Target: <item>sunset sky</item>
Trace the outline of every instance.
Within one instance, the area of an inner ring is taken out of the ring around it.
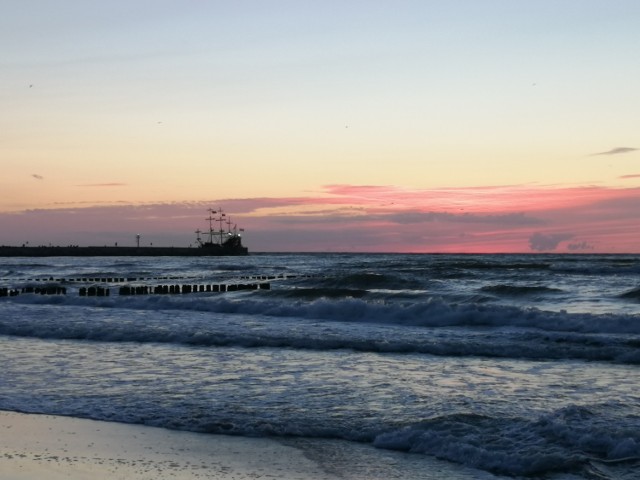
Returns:
[[[640,252],[640,3],[636,0],[322,0],[207,1],[203,0],[3,0],[0,18],[0,244],[134,244],[139,233],[143,244],[186,246],[195,239],[194,230],[206,228],[207,209],[223,207],[245,232],[244,243],[253,251],[477,252]]]

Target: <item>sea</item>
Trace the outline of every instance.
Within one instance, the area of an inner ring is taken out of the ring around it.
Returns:
[[[240,257],[98,257],[0,258],[0,286],[7,289],[0,299],[0,410],[59,415],[214,434],[269,438],[301,449],[328,472],[345,479],[640,479],[640,255],[554,254],[456,255],[436,254],[263,254]]]

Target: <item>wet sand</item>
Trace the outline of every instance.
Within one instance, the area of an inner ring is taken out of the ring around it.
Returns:
[[[0,412],[0,476],[3,480],[80,479],[140,480],[145,479],[235,479],[239,480],[263,478],[332,480],[338,478],[322,470],[319,465],[307,458],[301,450],[268,439],[198,434],[144,426],[120,424],[64,417]]]
[[[28,414],[0,411],[0,480],[88,480],[157,480],[174,479],[247,480],[251,479],[314,480],[494,480],[499,477],[426,456],[376,449],[369,445],[338,440],[253,438],[184,432],[146,426],[106,422],[59,416]]]

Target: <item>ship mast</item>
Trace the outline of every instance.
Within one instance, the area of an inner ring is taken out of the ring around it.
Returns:
[[[209,209],[210,214],[208,218],[206,220],[210,221],[209,222],[209,243],[213,245],[213,233],[214,235],[213,223],[214,219],[213,214],[217,212],[213,209]]]
[[[219,217],[215,220],[219,222],[219,233],[220,239],[219,243],[221,246],[224,242],[223,241],[224,230],[223,229],[224,217],[227,215],[221,210],[223,209],[219,208],[217,213],[219,214]]]
[[[239,237],[237,225],[232,221],[230,216],[227,216],[221,208],[216,209],[208,208],[209,215],[206,219],[209,223],[208,237],[201,238],[201,233],[206,235],[206,231],[196,230],[197,240],[201,247],[208,247],[217,245],[222,246],[235,237]]]
[[[226,220],[227,228],[227,233],[229,237],[232,235],[231,227],[232,223],[232,222],[230,218],[231,217],[227,217],[227,222]]]

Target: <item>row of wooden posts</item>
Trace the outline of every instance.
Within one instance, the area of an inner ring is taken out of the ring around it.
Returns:
[[[168,285],[146,286],[122,286],[119,290],[119,295],[135,295],[158,294],[185,294],[203,292],[226,292],[246,290],[270,290],[270,283],[253,283],[251,284],[228,284],[184,285]]]
[[[51,277],[28,278],[16,279],[6,278],[0,279],[0,281],[7,282],[41,282],[74,283],[118,283],[148,281],[155,281],[186,280],[190,277],[180,277],[176,276],[166,277],[89,277],[67,278],[57,278],[50,276]],[[255,276],[246,276],[238,277],[239,280],[265,281],[289,278],[298,278],[298,276],[272,275],[257,275]]]
[[[118,289],[118,294],[122,296],[158,294],[185,294],[203,292],[229,292],[247,290],[270,290],[271,286],[267,281],[261,283],[239,284],[216,284],[182,285],[178,284],[172,285],[138,286],[132,286],[128,285],[122,286]],[[30,286],[19,289],[4,287],[0,288],[0,297],[12,297],[26,293],[30,293],[44,295],[66,295],[67,291],[67,287],[55,286],[36,287]],[[82,287],[78,290],[79,296],[110,296],[110,288],[99,286],[91,286],[89,287]]]
[[[32,293],[44,295],[65,295],[67,291],[66,287],[54,286],[48,286],[44,287],[24,287],[19,289],[17,288],[0,287],[0,297],[7,297],[16,296],[22,293]]]

